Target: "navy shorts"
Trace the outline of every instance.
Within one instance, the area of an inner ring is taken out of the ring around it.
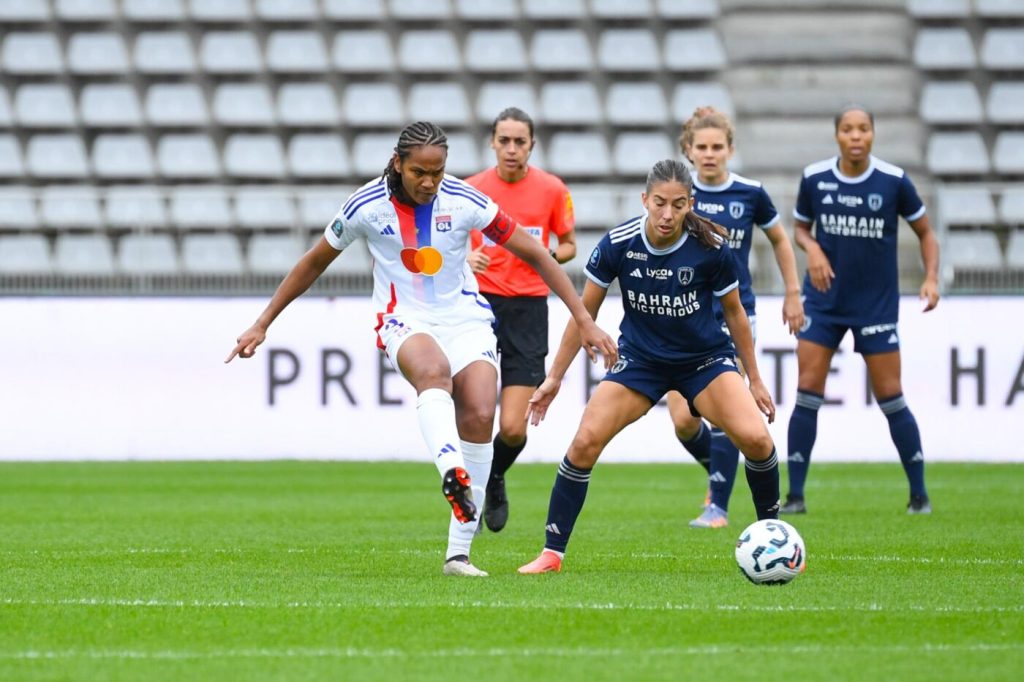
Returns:
[[[866,324],[862,326],[838,322],[815,310],[805,307],[805,324],[797,335],[798,339],[812,342],[834,350],[838,348],[847,331],[852,330],[854,337],[854,351],[863,355],[880,354],[899,350],[898,324],[894,321],[889,321]]]
[[[619,360],[602,380],[618,383],[646,396],[653,404],[657,404],[668,391],[675,390],[681,393],[688,403],[691,414],[695,417],[701,417],[694,404],[694,399],[719,375],[729,372],[738,372],[732,348],[727,349],[688,363],[670,363],[643,359],[620,349]]]
[[[548,352],[548,309],[546,297],[532,296],[508,297],[484,292],[496,319],[494,329],[500,361],[501,386],[522,386],[535,387],[541,384],[545,376],[545,359]]]

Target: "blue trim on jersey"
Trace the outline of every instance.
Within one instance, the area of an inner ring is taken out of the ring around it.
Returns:
[[[347,220],[351,220],[352,218],[359,209],[366,204],[384,197],[386,196],[386,191],[382,189],[372,194],[364,194],[360,200],[349,208],[344,214],[344,215]]]
[[[460,189],[469,192],[485,202],[489,200],[488,196],[473,186],[460,179],[452,177],[446,177],[442,179],[442,186],[446,183],[456,189]]]
[[[346,201],[342,207],[342,212],[346,211],[351,204],[355,201],[357,201],[369,193],[384,189],[386,192],[386,185],[383,185],[383,177],[380,181],[375,183],[367,187],[358,190],[351,195]]]
[[[417,204],[414,208],[414,217],[416,229],[417,246],[421,248],[431,246],[433,226],[433,218],[434,200],[426,204]],[[420,278],[423,283],[425,300],[432,302],[436,301],[436,295],[434,281],[432,276],[421,276]]]
[[[735,289],[739,286],[739,281],[737,280],[731,284],[723,289],[719,290],[713,291],[714,295],[720,298]]]
[[[476,304],[483,308],[487,309],[488,311],[492,311],[492,306],[485,301],[481,301],[480,298],[481,298],[479,294],[475,292],[467,291],[463,289],[461,292],[464,295],[473,297]]]
[[[487,208],[487,203],[468,193],[459,191],[454,188],[446,186],[443,183],[440,188],[440,191],[451,196],[454,196],[466,199],[475,204],[481,208]]]
[[[486,208],[487,204],[490,200],[488,196],[484,194],[464,183],[456,183],[447,178],[441,181],[440,190],[448,194],[465,198],[471,201],[482,208]]]

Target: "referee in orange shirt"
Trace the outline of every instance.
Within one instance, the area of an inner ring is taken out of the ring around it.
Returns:
[[[484,520],[489,530],[499,532],[507,523],[509,508],[504,476],[526,444],[526,414],[529,398],[545,377],[545,358],[548,352],[548,287],[535,271],[514,255],[490,242],[479,231],[474,231],[468,261],[477,277],[481,293],[489,300],[496,318],[495,329],[500,357],[501,381],[499,431],[494,440],[494,456],[485,499]],[[573,206],[568,189],[559,177],[527,164],[535,144],[533,120],[524,111],[511,106],[500,113],[492,125],[491,146],[495,152],[497,165],[465,180],[502,206],[527,232],[548,246],[550,233],[557,235],[558,247],[550,252],[557,262],[565,263],[576,255]]]

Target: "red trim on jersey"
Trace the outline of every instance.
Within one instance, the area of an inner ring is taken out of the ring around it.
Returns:
[[[391,298],[386,309],[386,312],[378,312],[377,317],[378,323],[374,330],[377,334],[377,345],[380,350],[386,350],[379,333],[380,330],[384,324],[383,317],[386,314],[391,314],[394,310],[397,304],[397,297],[394,283],[390,284]]]

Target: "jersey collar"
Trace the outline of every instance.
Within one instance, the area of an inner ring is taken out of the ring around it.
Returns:
[[[648,251],[654,255],[664,255],[669,254],[681,248],[689,236],[689,232],[684,229],[682,236],[674,243],[663,249],[659,249],[655,247],[649,242],[646,231],[646,227],[648,223],[648,212],[645,210],[641,218],[641,237]]]
[[[875,168],[875,157],[869,154],[869,163],[867,168],[861,175],[854,177],[849,177],[840,172],[839,165],[840,156],[835,156],[833,163],[832,172],[838,180],[848,184],[858,184],[863,182],[871,175]]]
[[[693,185],[702,191],[707,192],[721,192],[730,188],[734,182],[734,173],[730,172],[727,177],[726,181],[718,185],[707,185],[701,182],[695,177],[693,180]]]

